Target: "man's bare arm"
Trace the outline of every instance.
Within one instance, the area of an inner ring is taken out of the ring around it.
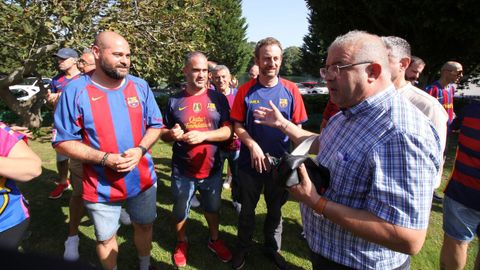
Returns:
[[[105,152],[97,150],[79,141],[73,140],[68,141],[64,141],[57,144],[54,147],[57,152],[63,155],[65,155],[71,158],[79,160],[83,163],[99,164],[105,154]]]
[[[325,202],[323,210],[320,201],[321,196],[317,192],[310,179],[303,164],[298,170],[299,176],[301,179],[301,183],[288,189],[295,198],[303,202],[315,211],[320,212],[328,219],[356,235],[364,239],[403,253],[414,255],[418,253],[423,245],[426,235],[426,229],[411,229],[392,224],[376,216],[372,213],[366,210],[353,208],[331,201]]]

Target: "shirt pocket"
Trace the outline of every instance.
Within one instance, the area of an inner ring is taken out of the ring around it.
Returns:
[[[366,169],[364,162],[362,162],[362,159],[358,152],[342,153],[338,152],[334,160],[332,165],[331,178],[331,186],[333,190],[336,194],[343,195],[350,198],[352,197],[356,197],[362,193],[365,192],[367,180]]]

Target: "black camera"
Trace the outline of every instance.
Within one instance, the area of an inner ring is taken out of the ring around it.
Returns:
[[[265,160],[265,163],[267,167],[267,171],[271,171],[274,179],[278,185],[284,188],[288,188],[300,183],[300,180],[298,176],[297,169],[300,165],[304,163],[310,179],[314,185],[319,194],[323,194],[330,184],[330,174],[328,168],[321,165],[307,155],[293,155],[289,153],[285,153],[281,158],[270,156],[267,152]]]

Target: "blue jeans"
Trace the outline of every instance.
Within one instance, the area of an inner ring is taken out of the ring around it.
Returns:
[[[230,167],[231,175],[232,175],[231,190],[232,201],[234,201],[239,202],[238,185],[238,160],[240,151],[239,150],[235,151],[225,151],[221,150],[220,155],[222,162],[222,164],[221,168],[225,167],[224,166],[224,161],[227,160]]]
[[[208,178],[202,179],[198,179],[172,173],[172,180],[171,189],[174,201],[172,212],[174,219],[178,222],[187,219],[191,205],[191,200],[194,195],[196,190],[198,189],[201,195],[200,202],[205,212],[210,213],[218,213],[221,205],[221,196],[222,186],[221,169],[212,174]]]

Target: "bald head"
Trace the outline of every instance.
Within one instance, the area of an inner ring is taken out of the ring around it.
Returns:
[[[131,64],[130,59],[131,54],[129,44],[122,36],[117,33],[109,31],[105,31],[98,34],[95,40],[92,50],[95,58],[96,70],[94,74],[96,79],[108,84],[111,82],[111,85],[116,85],[122,81],[127,75]]]
[[[448,61],[445,63],[444,64],[441,69],[442,71],[445,70],[455,70],[462,69],[462,65],[460,63],[453,61]]]
[[[95,39],[94,44],[95,45],[102,49],[110,48],[113,44],[118,43],[126,43],[128,46],[128,43],[124,37],[115,32],[111,31],[105,31],[98,34]]]
[[[249,78],[252,79],[256,79],[259,73],[259,69],[258,65],[255,64],[250,68],[249,73]]]
[[[457,62],[453,61],[448,61],[442,66],[441,70],[441,74],[440,81],[445,84],[454,83],[458,83],[458,82],[463,76],[463,68],[461,64]]]

